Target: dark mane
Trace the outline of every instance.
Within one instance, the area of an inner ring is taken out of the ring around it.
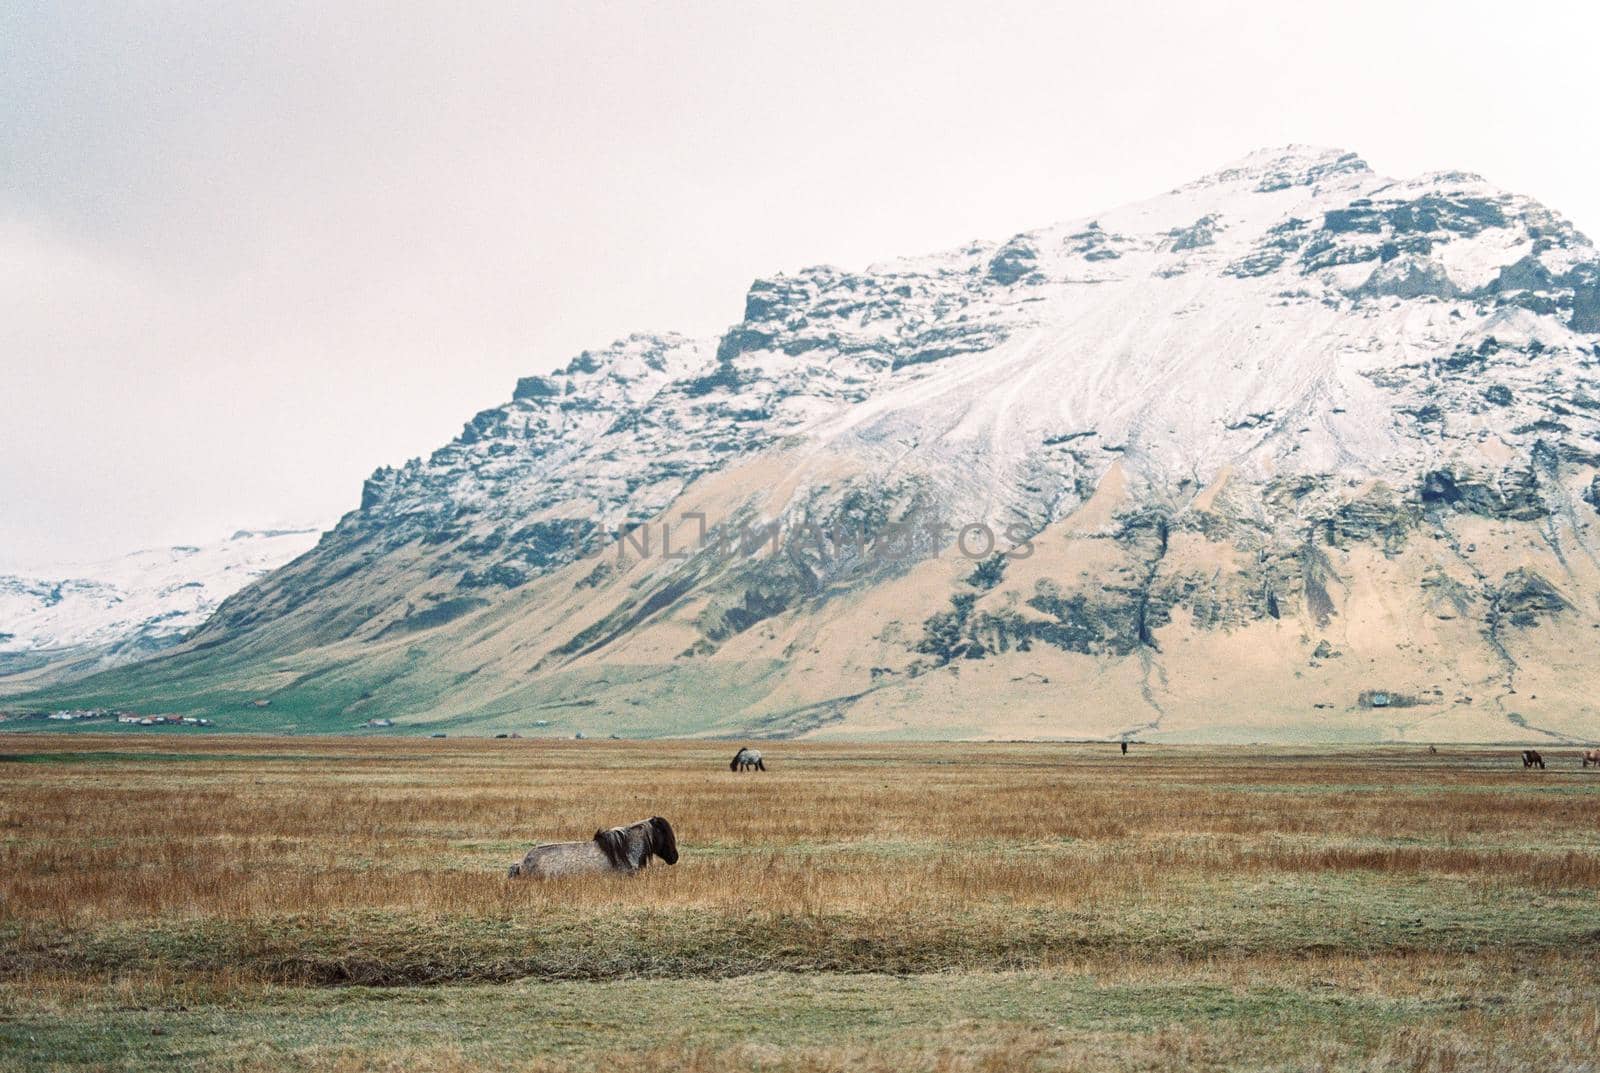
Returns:
[[[664,818],[656,816],[646,822],[649,832],[649,850],[669,865],[675,864],[679,860],[675,833],[669,822]]]
[[[624,832],[618,828],[608,830],[599,830],[595,833],[594,840],[606,857],[612,867],[626,869],[630,867],[627,852],[627,838]]]
[[[743,746],[735,754],[730,764],[730,771],[737,771],[740,758],[745,754],[746,750]]]

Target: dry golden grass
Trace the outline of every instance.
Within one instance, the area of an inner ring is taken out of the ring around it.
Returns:
[[[1079,975],[1150,998],[1152,1032],[1070,1031],[1036,1012],[993,1013],[953,1036],[936,1005],[907,1014],[928,1028],[909,1053],[837,1025],[773,1050],[728,1039],[652,1037],[623,1048],[639,1068],[932,1069],[1254,1067],[1265,1054],[1294,1054],[1297,1068],[1558,1069],[1595,1042],[1600,898],[1600,775],[1550,749],[1551,771],[1523,772],[1513,750],[1378,748],[1336,752],[1138,747],[1125,759],[1107,746],[774,744],[767,774],[730,774],[731,746],[697,743],[130,737],[126,735],[6,735],[0,772],[0,1060],[8,1019],[56,1030],[92,1066],[108,1053],[139,1064],[108,1042],[128,1010],[271,1010],[286,986],[460,984],[471,1008],[513,1001],[505,987],[608,987],[667,978],[735,988],[746,974],[945,973],[956,983],[1000,970]],[[344,1069],[607,1068],[610,1043],[511,1058],[477,1044],[388,1039],[380,1032],[362,1044],[308,1043],[291,1054],[206,1056],[204,1067]],[[571,839],[655,813],[678,830],[682,861],[627,878],[507,881],[504,868],[535,842]],[[1171,982],[1253,997],[1237,1020],[1208,1026]],[[1377,1010],[1358,1032],[1324,1020],[1318,981]],[[1272,1028],[1280,990],[1310,1020],[1293,1032]],[[666,989],[637,1001],[668,1003]]]
[[[1576,770],[1524,773],[1504,750],[1426,756],[1419,750],[1373,750],[1329,757],[1139,747],[1125,760],[1104,747],[970,746],[779,746],[767,775],[728,773],[725,747],[678,743],[328,741],[211,738],[174,744],[121,738],[6,738],[10,754],[55,754],[46,762],[4,764],[0,808],[0,921],[96,922],[153,918],[248,919],[265,915],[365,909],[491,916],[570,906],[828,911],[931,911],[984,904],[1071,908],[1113,899],[1183,898],[1195,884],[1280,873],[1433,876],[1544,892],[1600,888],[1600,856],[1593,838],[1600,812],[1600,779]],[[505,867],[535,842],[585,838],[594,828],[664,814],[678,829],[684,862],[674,869],[656,866],[634,883],[587,880],[545,885],[500,882]]]

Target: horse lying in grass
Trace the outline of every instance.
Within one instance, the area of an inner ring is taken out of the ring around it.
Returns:
[[[762,771],[766,771],[761,752],[744,746],[735,755],[730,764],[730,771],[738,772],[752,769]]]
[[[530,850],[519,864],[512,864],[507,875],[512,878],[535,878],[544,879],[575,875],[616,872],[630,875],[647,866],[652,855],[671,865],[676,864],[679,858],[674,831],[668,821],[660,817],[652,817],[626,826],[597,831],[592,840],[541,845]]]

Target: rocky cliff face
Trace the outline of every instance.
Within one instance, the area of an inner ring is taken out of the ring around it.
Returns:
[[[518,385],[510,403],[480,414],[432,457],[374,473],[354,510],[307,556],[228,600],[180,656],[99,689],[178,689],[183,671],[204,670],[212,690],[275,688],[310,721],[383,708],[414,717],[630,733],[855,731],[898,735],[1437,738],[1593,735],[1587,653],[1600,626],[1594,531],[1600,500],[1600,256],[1583,236],[1541,204],[1460,172],[1384,179],[1351,153],[1294,147],[1259,153],[1166,195],[1082,220],[854,273],[823,267],[753,283],[742,320],[716,341],[638,335]]]

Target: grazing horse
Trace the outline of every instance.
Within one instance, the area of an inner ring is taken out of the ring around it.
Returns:
[[[730,764],[730,771],[738,772],[752,769],[762,771],[766,771],[761,752],[743,746],[735,755]]]
[[[1522,752],[1523,765],[1525,769],[1537,766],[1541,771],[1546,766],[1541,754],[1536,750],[1529,749]]]
[[[660,817],[653,817],[628,825],[597,831],[591,841],[540,845],[528,851],[521,863],[510,865],[509,878],[547,878],[594,873],[619,872],[630,875],[647,866],[653,855],[670,865],[676,864],[679,858],[674,831],[668,821]]]
[[[1587,768],[1592,764],[1597,767],[1600,767],[1600,749],[1588,749],[1583,751],[1581,758],[1581,763],[1582,767]]]

